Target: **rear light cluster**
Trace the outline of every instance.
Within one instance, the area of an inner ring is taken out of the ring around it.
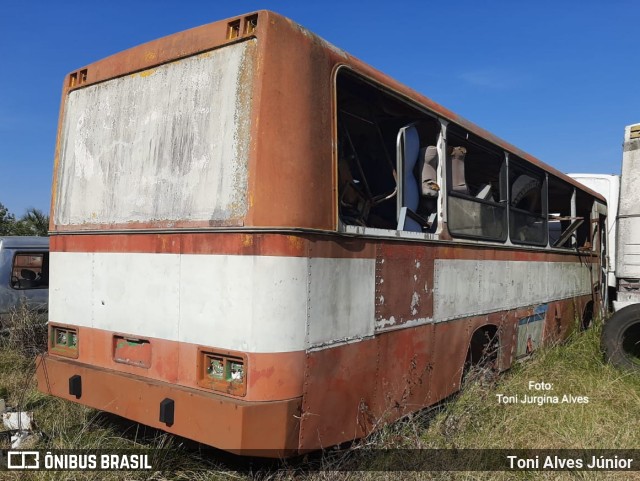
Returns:
[[[244,396],[246,392],[246,357],[240,354],[230,353],[220,353],[199,349],[198,358],[198,384],[202,387],[219,391],[238,396]]]
[[[50,351],[51,353],[68,357],[77,358],[78,356],[78,346],[79,342],[77,329],[64,326],[50,325],[49,330],[50,340],[49,338]]]

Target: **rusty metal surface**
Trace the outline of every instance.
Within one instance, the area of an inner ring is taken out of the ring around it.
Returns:
[[[422,323],[433,320],[433,290],[434,286],[433,277],[433,257],[437,249],[426,249],[423,245],[394,243],[381,243],[377,245],[378,251],[376,258],[376,331],[380,331],[401,326],[407,323]]]
[[[359,238],[338,238],[321,235],[284,233],[204,233],[156,233],[77,235],[58,235],[51,238],[52,250],[56,252],[101,252],[124,253],[156,253],[230,255],[256,255],[302,257],[370,259],[374,257],[376,241]]]
[[[497,370],[507,370],[516,359],[518,321],[535,313],[535,307],[527,307],[454,321],[428,324],[412,328],[379,333],[374,338],[307,353],[300,434],[300,449],[304,451],[322,448],[363,436],[402,416],[438,402],[459,390],[471,337],[477,329],[492,326],[496,328],[498,337]],[[549,303],[544,320],[544,344],[548,345],[566,339],[577,326],[574,315],[592,298],[584,297]]]
[[[116,77],[151,68],[171,61],[253,37],[258,39],[258,51],[254,69],[255,81],[250,95],[254,100],[250,130],[248,212],[243,221],[244,226],[291,226],[333,230],[337,224],[335,154],[332,140],[335,130],[333,76],[337,65],[346,65],[431,110],[440,116],[457,123],[580,188],[585,189],[579,183],[464,120],[427,98],[411,90],[335,47],[291,21],[273,12],[259,11],[255,32],[230,40],[226,38],[229,19],[179,33],[138,46],[82,68],[86,73],[86,80],[81,84],[81,88]],[[60,151],[61,141],[59,129],[53,184],[53,206],[58,200]],[[62,121],[67,93],[79,85],[71,87],[67,78],[63,90]],[[152,222],[147,224],[127,224],[131,229],[162,225]],[[178,226],[202,227],[202,223],[183,223]]]
[[[217,349],[213,346],[202,346],[195,344],[148,337],[144,339],[147,343],[135,348],[125,345],[125,351],[118,350],[118,343],[125,339],[141,339],[129,333],[116,333],[100,329],[74,326],[78,333],[78,348],[75,353],[78,362],[112,371],[139,376],[146,379],[174,383],[178,386],[202,390],[199,380],[198,361],[198,352],[202,350],[223,353],[227,350]],[[234,396],[232,392],[230,397],[242,398],[247,401],[272,401],[292,398],[301,396],[305,353],[300,351],[287,353],[247,353],[247,392],[241,396]],[[50,327],[67,325],[51,321]],[[49,350],[53,352],[50,345]]]
[[[256,105],[257,120],[251,133],[254,141],[251,146],[250,185],[253,189],[253,203],[246,221],[246,225],[263,226],[284,225],[334,230],[337,226],[335,169],[333,137],[334,122],[332,110],[333,96],[332,76],[334,64],[324,41],[285,18],[271,12],[261,12],[260,27],[266,26],[259,44],[258,61],[262,70],[255,75],[262,80],[256,83],[254,95],[259,101]]]
[[[300,398],[276,402],[248,402],[157,381],[45,355],[37,359],[38,388],[42,393],[50,394],[115,414],[159,429],[226,450],[247,455],[254,454],[273,457],[290,455],[297,450],[299,424]],[[175,420],[171,427],[159,421],[159,404],[165,397],[175,401]],[[80,374],[82,381],[82,396],[78,399],[69,393],[69,377]]]

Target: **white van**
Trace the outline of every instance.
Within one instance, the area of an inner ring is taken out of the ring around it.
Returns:
[[[49,239],[45,237],[34,237],[9,236],[0,238],[0,318],[7,315],[10,311],[23,303],[30,309],[46,312],[48,304],[49,264]]]

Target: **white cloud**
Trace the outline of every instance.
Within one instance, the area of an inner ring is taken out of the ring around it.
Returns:
[[[513,73],[506,70],[488,68],[490,69],[481,69],[464,72],[458,77],[471,85],[478,87],[503,90],[521,87],[527,82],[528,78],[527,76]]]

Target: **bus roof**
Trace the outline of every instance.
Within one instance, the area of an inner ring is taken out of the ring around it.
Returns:
[[[479,136],[585,192],[606,204],[604,197],[569,176],[451,111],[422,94],[406,86],[355,57],[340,49],[286,17],[269,10],[260,10],[196,27],[169,35],[125,50],[71,72],[65,79],[63,93],[131,73],[151,68],[228,44],[235,43],[250,37],[259,37],[266,34],[270,28],[279,28],[273,23],[285,23],[325,49],[326,53],[335,60],[335,69],[343,64],[416,105],[461,126]],[[241,20],[255,17],[255,28],[248,32],[240,30]],[[229,34],[231,27],[238,24],[238,34]]]

